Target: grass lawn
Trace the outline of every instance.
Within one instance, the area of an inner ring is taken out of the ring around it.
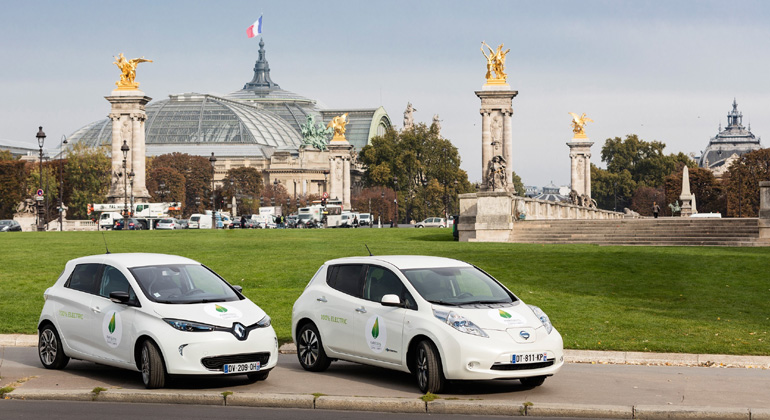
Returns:
[[[590,245],[545,245],[453,242],[449,229],[358,229],[297,230],[171,231],[104,232],[111,252],[153,252],[183,255],[208,265],[233,284],[242,285],[246,295],[268,312],[281,342],[290,340],[291,306],[323,261],[344,256],[367,255],[364,243],[376,254],[419,254],[452,257],[475,264],[496,277],[527,303],[541,306],[564,337],[565,348],[580,349],[770,355],[770,248],[654,247],[601,247]],[[45,289],[53,284],[68,259],[105,252],[102,232],[31,232],[0,234],[0,252],[4,259],[0,271],[0,333],[35,333]]]

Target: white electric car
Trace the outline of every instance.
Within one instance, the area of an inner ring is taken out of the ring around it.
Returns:
[[[294,305],[292,316],[292,333],[297,346],[299,363],[308,371],[324,371],[335,358],[414,373],[421,392],[439,393],[447,380],[519,379],[525,386],[538,386],[563,366],[563,341],[545,313],[536,306],[527,305],[495,279],[473,265],[447,258],[419,256],[372,256],[344,258],[328,261],[318,270]]]
[[[68,262],[56,283],[44,292],[45,302],[39,321],[39,356],[44,368],[63,369],[71,358],[139,371],[147,388],[163,388],[168,375],[230,375],[245,374],[253,381],[264,380],[277,362],[278,342],[269,316],[241,293],[241,287],[231,285],[210,269],[191,259],[171,255],[134,253],[94,255],[75,259]]]

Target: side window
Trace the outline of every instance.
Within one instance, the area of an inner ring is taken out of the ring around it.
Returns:
[[[128,292],[131,301],[134,301],[136,297],[134,292],[125,276],[116,268],[105,264],[101,280],[99,291],[99,295],[108,298],[111,292],[120,291]]]
[[[76,266],[71,275],[65,284],[65,287],[68,288],[92,294],[97,294],[101,278],[99,276],[102,266],[101,264],[80,264]]]
[[[399,297],[405,303],[407,308],[412,309],[416,309],[416,303],[399,278],[391,271],[381,267],[375,266],[369,266],[364,287],[364,298],[371,301],[379,303],[384,295],[393,294]]]
[[[362,297],[363,285],[363,271],[365,266],[356,264],[357,265],[344,265],[331,267],[331,269],[327,278],[327,283],[333,288],[343,293],[356,297]]]

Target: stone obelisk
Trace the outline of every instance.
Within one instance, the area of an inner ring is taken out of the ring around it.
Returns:
[[[680,197],[681,202],[682,201],[680,217],[688,217],[698,211],[694,209],[694,195],[690,193],[689,170],[686,164],[683,169],[682,184],[682,191]]]
[[[343,209],[351,209],[351,152],[353,147],[347,140],[345,136],[346,126],[348,122],[347,113],[340,116],[335,116],[327,126],[334,130],[334,134],[332,139],[328,145],[330,165],[330,171],[329,194],[330,198],[342,200]]]
[[[152,62],[143,58],[127,60],[121,53],[114,63],[122,70],[121,79],[116,83],[117,87],[110,95],[105,97],[112,105],[109,117],[112,123],[112,143],[111,147],[112,173],[112,180],[108,197],[108,201],[115,203],[123,202],[126,196],[133,198],[134,202],[146,202],[150,201],[150,195],[146,187],[145,153],[145,124],[146,116],[145,107],[152,99],[138,89],[139,83],[135,81],[136,65],[142,62]],[[124,157],[122,149],[124,142],[129,149],[125,157],[126,168],[123,167]],[[133,172],[133,179],[124,179]]]

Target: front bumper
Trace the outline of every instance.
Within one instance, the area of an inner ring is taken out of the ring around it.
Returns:
[[[187,332],[172,330],[159,341],[168,373],[183,375],[225,375],[222,365],[226,363],[239,363],[259,361],[261,365],[259,370],[268,370],[276,366],[278,358],[278,343],[276,335],[272,327],[253,330],[249,333],[247,340],[239,341],[230,332]]]

